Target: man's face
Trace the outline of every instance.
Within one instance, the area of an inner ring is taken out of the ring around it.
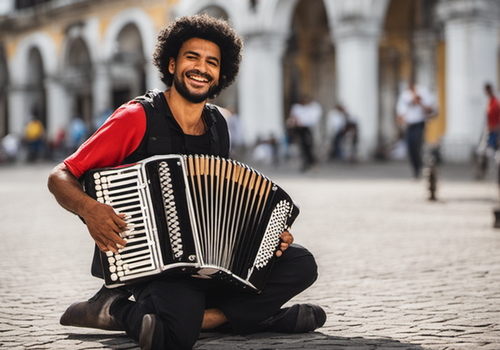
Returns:
[[[169,71],[173,76],[173,87],[187,100],[192,103],[201,103],[207,100],[208,97],[212,95],[218,84],[220,72],[220,64],[221,60],[219,47],[213,42],[198,38],[192,38],[183,43],[178,55],[177,60],[170,58],[169,65]]]

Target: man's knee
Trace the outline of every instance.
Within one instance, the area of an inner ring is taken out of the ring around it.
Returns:
[[[318,267],[314,257],[306,248],[296,244],[292,244],[283,256],[285,258],[280,261],[281,257],[277,259],[274,269],[276,269],[277,275],[285,278],[290,285],[295,285],[299,289],[305,289],[314,283],[318,276]]]

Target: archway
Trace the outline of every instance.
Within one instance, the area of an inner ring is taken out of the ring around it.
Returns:
[[[70,92],[69,96],[72,98],[71,105],[71,117],[78,117],[82,119],[90,130],[92,126],[92,77],[92,65],[88,47],[82,38],[76,38],[70,43],[68,51],[66,68],[63,74],[63,78],[65,86]]]
[[[289,38],[283,64],[284,68],[284,103],[285,119],[288,115],[292,104],[298,102],[300,95],[305,94],[310,96],[322,105],[324,115],[335,106],[336,87],[335,78],[335,51],[330,34],[325,6],[322,0],[300,0],[294,11],[291,27],[291,34]],[[317,138],[322,145],[326,140],[325,127],[320,127],[317,131]],[[325,117],[320,125],[325,126]]]
[[[131,22],[122,28],[116,39],[114,52],[110,63],[112,87],[112,104],[114,109],[133,98],[144,93],[146,89],[146,79],[145,68],[146,60],[143,53],[143,45],[140,33],[136,25]]]
[[[439,97],[444,88],[436,68],[440,58],[437,42],[438,34],[435,32],[439,29],[434,18],[434,10],[438,0],[416,0],[402,1],[392,0],[388,7],[379,48],[379,74],[380,108],[378,128],[378,155],[383,157],[388,146],[400,137],[402,131],[396,126],[396,114],[395,107],[399,93],[407,86],[410,80],[417,82],[436,92]],[[427,139],[434,143],[441,136],[444,130],[444,116],[442,112],[439,121],[433,121],[427,129]]]
[[[27,71],[26,91],[29,92],[26,96],[29,115],[28,119],[38,118],[46,129],[47,125],[46,91],[44,84],[45,76],[41,54],[38,48],[33,48],[29,51]]]

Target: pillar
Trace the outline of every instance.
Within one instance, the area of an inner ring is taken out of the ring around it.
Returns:
[[[338,100],[357,121],[359,130],[359,158],[364,159],[370,158],[375,151],[377,143],[378,117],[379,106],[378,95],[378,52],[379,28],[375,21],[371,24],[369,19],[345,18],[336,23],[332,35],[335,39],[336,55],[336,67]]]
[[[259,137],[266,138],[273,135],[278,139],[282,138],[284,134],[283,84],[283,70],[282,61],[285,45],[285,36],[267,33],[246,37],[243,59],[238,79],[239,111],[247,145],[252,145]]]
[[[53,139],[61,128],[67,128],[71,120],[71,109],[69,103],[68,93],[65,87],[62,85],[60,80],[48,78],[45,83],[46,87],[47,105],[47,134],[49,139]]]
[[[497,83],[498,71],[498,26],[499,7],[498,3],[485,0],[446,0],[439,3],[438,14],[444,22],[444,33],[446,45],[446,57],[445,61],[446,73],[445,83],[446,93],[446,131],[443,141],[443,155],[448,161],[457,162],[468,161],[478,143],[480,136],[486,125],[485,111],[487,100],[484,90],[485,83],[490,82],[498,89]]]

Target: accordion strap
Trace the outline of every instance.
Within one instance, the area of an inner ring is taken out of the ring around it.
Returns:
[[[210,104],[206,104],[205,106],[205,110],[208,110],[208,113],[212,121],[210,129],[211,145],[211,154],[216,155],[220,154],[220,143],[216,125],[217,120],[216,113],[220,113],[219,112],[215,106]]]

